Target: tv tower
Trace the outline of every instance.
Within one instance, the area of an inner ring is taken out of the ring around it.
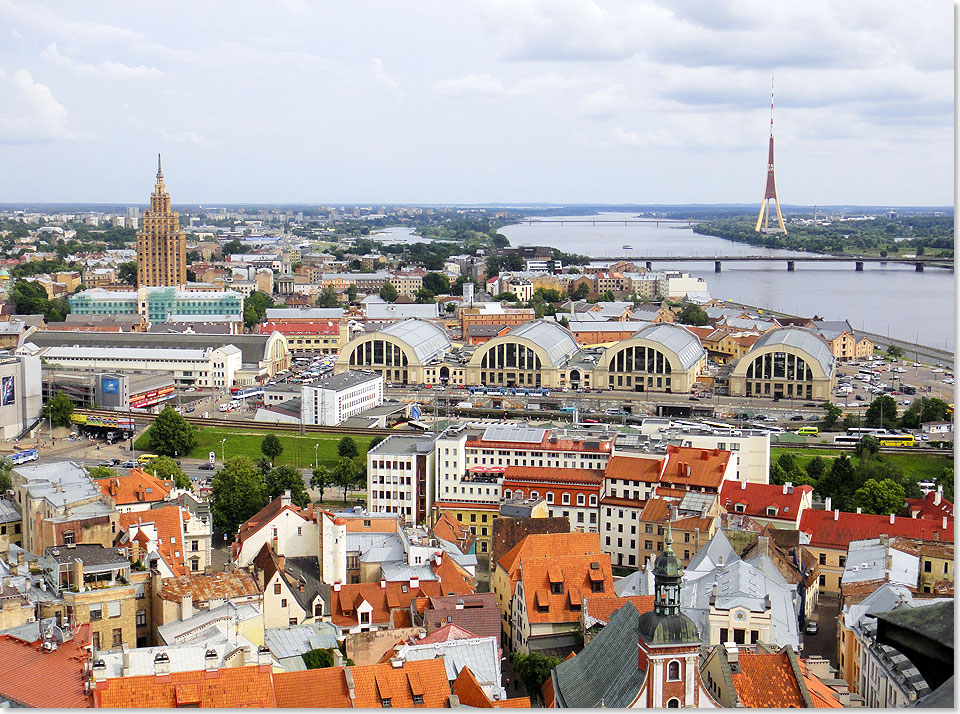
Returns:
[[[759,233],[763,224],[762,232],[778,232],[775,227],[772,231],[769,227],[770,209],[770,199],[774,201],[776,209],[777,220],[779,224],[779,231],[786,233],[786,229],[784,225],[776,190],[774,166],[774,143],[773,120],[774,95],[773,88],[773,77],[771,80],[770,130],[766,186],[764,195],[755,229]]]

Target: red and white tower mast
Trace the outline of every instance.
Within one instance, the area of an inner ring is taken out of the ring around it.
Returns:
[[[773,231],[769,228],[770,208],[770,200],[772,199],[775,205],[779,231],[786,233],[786,229],[782,217],[775,182],[774,159],[774,147],[773,114],[774,102],[773,77],[771,80],[770,130],[768,156],[767,177],[764,195],[755,229],[757,232],[778,232],[775,227]]]

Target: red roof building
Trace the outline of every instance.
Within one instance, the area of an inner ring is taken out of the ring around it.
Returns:
[[[90,625],[86,624],[81,626],[71,639],[64,642],[52,651],[45,651],[40,640],[30,642],[8,635],[0,635],[0,699],[22,707],[41,708],[87,708],[93,705],[91,695],[85,691],[85,665],[89,655],[87,648],[90,643]]]
[[[918,518],[934,520],[940,520],[945,516],[953,519],[953,504],[943,497],[942,490],[928,492],[921,499],[906,498],[906,514],[912,518]]]
[[[505,498],[544,498],[551,516],[569,517],[571,529],[598,532],[597,508],[603,484],[604,472],[598,469],[586,469],[520,466],[509,466],[505,469],[502,489]]]
[[[769,523],[780,528],[795,529],[799,527],[801,516],[804,511],[812,507],[813,488],[809,485],[795,486],[789,483],[782,485],[754,483],[743,481],[724,481],[720,493],[720,503],[728,513],[743,513],[764,524]]]
[[[161,479],[139,468],[133,468],[128,475],[94,480],[102,494],[111,498],[120,512],[139,511],[150,510],[151,504],[166,501],[174,487],[173,481]]]

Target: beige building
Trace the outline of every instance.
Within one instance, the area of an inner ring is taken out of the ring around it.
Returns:
[[[412,273],[395,273],[391,275],[388,281],[395,287],[400,296],[414,297],[418,291],[422,288],[423,277],[421,274],[410,272]]]
[[[579,346],[569,331],[558,324],[542,320],[538,320],[514,328],[507,334],[490,340],[477,348],[466,366],[466,385],[509,386],[564,387],[568,381],[568,364],[579,351]]]
[[[681,326],[665,323],[660,323],[641,328],[634,336],[607,349],[598,361],[594,376],[594,384],[609,389],[621,389],[629,391],[686,392],[690,391],[706,365],[706,353],[696,336]]]
[[[772,330],[760,336],[749,351],[738,361],[729,378],[729,394],[736,397],[793,398],[822,402],[830,399],[835,380],[836,359],[825,341],[810,330],[790,327]]]
[[[335,366],[335,374],[355,369],[369,370],[381,374],[388,383],[405,384],[436,383],[446,376],[454,383],[449,366],[439,364],[452,347],[446,332],[435,323],[416,319],[410,319],[386,325],[381,331],[365,333],[351,341],[344,347]]]
[[[166,192],[158,154],[158,170],[156,178],[155,190],[151,196],[151,207],[143,212],[141,228],[137,235],[138,286],[173,286],[182,287],[187,283],[186,274],[186,254],[185,233],[179,229],[179,213],[170,210],[170,195]]]

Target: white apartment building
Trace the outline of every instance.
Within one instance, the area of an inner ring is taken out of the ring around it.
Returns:
[[[368,372],[348,371],[343,373],[329,376],[313,385],[303,385],[301,395],[301,421],[305,425],[335,426],[347,419],[383,403],[384,389],[384,376]]]
[[[65,368],[93,369],[104,371],[149,370],[171,373],[177,386],[228,388],[235,385],[235,376],[242,366],[242,352],[236,346],[226,345],[214,349],[106,347],[70,346],[53,346],[41,348],[28,343],[17,350],[19,354],[37,355],[50,365],[59,365]]]
[[[671,271],[667,271],[660,276],[659,283],[659,290],[661,297],[671,299],[681,298],[690,293],[703,293],[707,292],[707,282],[701,278],[693,277],[686,273]]]
[[[722,431],[706,425],[699,426],[680,424],[661,418],[643,419],[641,433],[653,439],[689,447],[730,451],[736,480],[768,484],[770,465],[770,440],[768,431],[749,429],[734,429],[727,431]]]
[[[395,513],[402,516],[407,523],[426,523],[435,497],[434,489],[435,479],[434,475],[435,451],[433,435],[418,435],[392,435],[367,452],[367,478],[368,510],[372,513]]]

